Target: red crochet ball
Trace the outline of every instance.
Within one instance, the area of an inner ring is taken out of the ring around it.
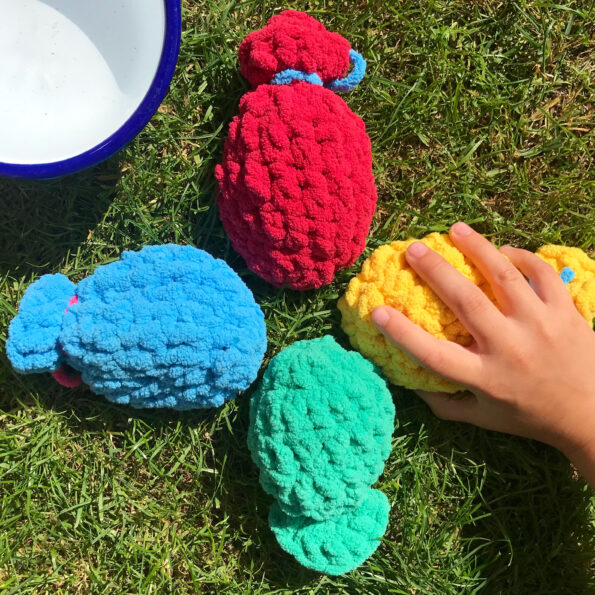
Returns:
[[[350,266],[363,251],[377,199],[372,170],[371,144],[362,120],[352,112],[338,95],[320,85],[295,81],[287,85],[263,84],[245,95],[240,102],[240,112],[231,123],[222,162],[215,171],[221,189],[218,202],[221,219],[235,250],[243,256],[250,269],[274,285],[302,289],[316,288],[331,282],[337,270]],[[314,19],[302,13],[288,11],[272,19],[265,28],[247,37],[240,51],[243,71],[253,83],[268,81],[278,72],[290,68],[310,73],[306,65],[315,66],[317,74],[325,81],[343,77],[348,69],[350,45],[340,36],[330,33]],[[328,58],[328,68],[323,67],[324,58]],[[266,62],[270,70],[261,67]],[[339,58],[344,54],[345,64]]]
[[[325,84],[335,78],[342,78],[347,74],[350,64],[349,57],[350,43],[340,35],[329,31],[318,21],[305,13],[291,10],[287,10],[269,20],[265,27],[248,35],[239,47],[239,58],[242,74],[253,86],[269,83],[275,74],[286,69],[293,69],[309,73],[317,73]]]

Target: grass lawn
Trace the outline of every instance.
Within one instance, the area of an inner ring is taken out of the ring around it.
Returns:
[[[292,342],[331,333],[346,347],[335,302],[363,261],[337,275],[332,286],[305,293],[276,290],[250,273],[231,247],[218,219],[213,169],[219,161],[227,127],[248,84],[240,76],[235,53],[242,38],[284,7],[306,9],[332,30],[342,33],[369,61],[368,76],[345,101],[366,121],[373,145],[379,202],[366,253],[389,241],[445,230],[456,220],[465,220],[497,242],[533,249],[550,242],[578,246],[593,254],[595,221],[595,8],[589,0],[360,0],[295,2],[185,0],[182,51],[172,90],[146,130],[119,155],[91,170],[65,179],[41,182],[0,180],[0,344],[26,286],[41,274],[61,271],[77,281],[124,250],[164,242],[190,243],[226,260],[246,280],[266,314],[269,344],[267,360]],[[438,593],[583,594],[595,589],[595,503],[592,493],[560,454],[542,444],[437,420],[413,394],[393,388],[397,412],[392,454],[378,484],[392,503],[389,529],[380,548],[366,564],[346,576],[331,578],[304,569],[279,548],[266,522],[270,500],[261,489],[246,445],[249,393],[213,412],[142,412],[113,405],[83,389],[63,390],[47,375],[20,378],[12,372],[0,348],[0,592],[5,593]]]

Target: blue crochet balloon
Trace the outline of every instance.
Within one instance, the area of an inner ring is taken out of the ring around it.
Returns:
[[[248,288],[228,265],[205,252],[189,246],[147,246],[138,252],[124,251],[120,260],[97,268],[94,274],[75,285],[61,274],[43,276],[29,287],[21,302],[18,314],[10,325],[6,350],[13,367],[20,373],[52,372],[57,381],[73,387],[81,381],[110,401],[139,408],[167,407],[181,410],[218,406],[249,386],[255,379],[266,349],[266,332],[263,315]]]

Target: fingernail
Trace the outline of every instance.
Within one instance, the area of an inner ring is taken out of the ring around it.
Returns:
[[[418,258],[424,255],[428,252],[428,247],[421,242],[415,242],[409,246],[407,250],[408,255]]]
[[[386,308],[382,307],[376,307],[372,313],[371,318],[375,325],[382,328],[386,326],[389,320],[390,316]]]
[[[456,235],[463,237],[469,235],[473,231],[471,227],[466,224],[462,222],[457,222],[452,226],[451,231]]]

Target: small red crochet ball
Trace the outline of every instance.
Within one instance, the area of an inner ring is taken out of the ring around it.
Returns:
[[[287,10],[270,20],[264,28],[249,35],[240,46],[239,57],[243,75],[256,87],[241,99],[239,112],[230,125],[222,162],[215,170],[220,189],[218,203],[221,219],[235,250],[243,256],[250,269],[275,286],[304,290],[329,284],[338,270],[350,266],[363,251],[377,199],[372,170],[371,144],[362,119],[354,114],[340,97],[327,88],[347,75],[350,62],[350,45],[342,36],[327,31],[322,24],[304,13]],[[278,73],[283,74],[285,83],[271,84]]]

